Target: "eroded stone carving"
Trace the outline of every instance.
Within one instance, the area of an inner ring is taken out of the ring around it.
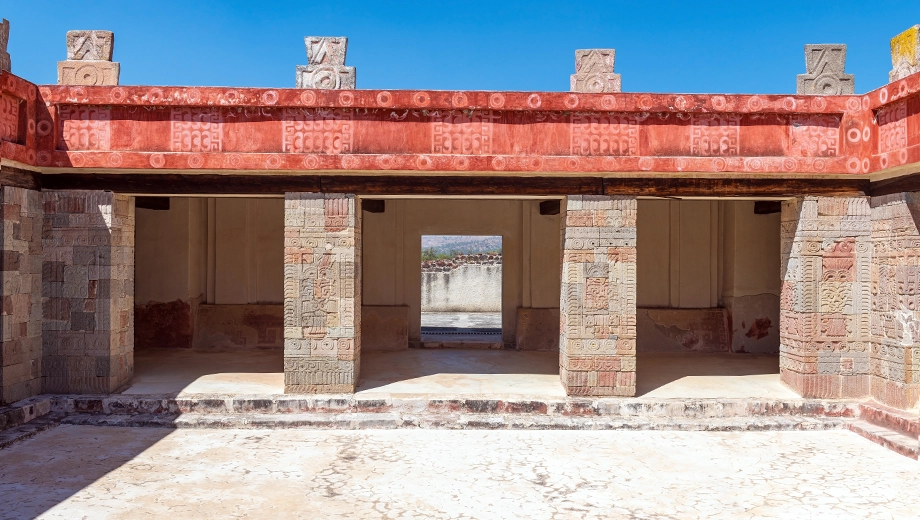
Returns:
[[[613,73],[615,64],[615,49],[587,49],[585,50],[576,50],[576,73],[570,76],[570,91],[575,92],[598,93],[605,92],[621,92],[621,75]]]
[[[120,70],[120,64],[112,61],[114,42],[114,34],[109,31],[83,31],[69,31],[66,36],[67,48],[67,60],[58,63],[58,84],[71,85],[100,86],[118,85]]]
[[[847,46],[842,44],[805,45],[806,74],[798,75],[796,94],[801,95],[849,95],[854,94],[855,85],[854,76],[844,72]]]
[[[889,78],[890,82],[897,81],[915,73],[920,72],[920,25],[915,25],[893,38],[890,43],[893,70],[889,74]]]
[[[0,22],[0,71],[11,71],[11,60],[8,51],[7,53],[10,27],[9,21],[3,18]]]
[[[326,37],[306,36],[305,43],[308,61],[306,66],[298,65],[296,69],[296,88],[308,88],[337,90],[342,89],[354,89],[356,84],[356,68],[345,66],[345,61],[348,41],[347,37]]]

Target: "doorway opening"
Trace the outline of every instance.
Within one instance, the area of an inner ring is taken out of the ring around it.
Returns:
[[[502,236],[452,235],[423,235],[420,261],[421,277],[421,348],[465,348],[502,349]]]

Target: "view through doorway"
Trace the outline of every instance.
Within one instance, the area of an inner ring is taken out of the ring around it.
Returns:
[[[422,235],[421,263],[421,342],[423,347],[486,348],[502,348],[502,236],[440,235]]]

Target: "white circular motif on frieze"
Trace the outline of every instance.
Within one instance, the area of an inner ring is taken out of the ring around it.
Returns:
[[[541,97],[537,94],[532,94],[527,98],[527,103],[530,108],[538,108],[542,105],[542,101]]]
[[[419,168],[425,170],[433,168],[433,163],[432,158],[428,156],[422,155],[417,158],[417,164]]]
[[[311,155],[303,158],[303,164],[305,168],[310,170],[318,168],[318,161],[317,157]]]
[[[763,101],[760,97],[756,96],[752,96],[748,101],[748,108],[753,111],[760,111],[763,107]]]
[[[125,100],[127,95],[125,90],[120,87],[115,87],[110,93],[110,98],[113,103],[120,103]]]
[[[820,158],[816,158],[813,162],[812,166],[815,172],[823,172],[826,168],[826,162],[825,160]]]
[[[712,107],[717,110],[724,110],[727,104],[725,96],[712,96],[711,101]]]
[[[564,102],[565,106],[570,109],[574,109],[578,106],[579,102],[578,95],[570,94],[566,96]]]
[[[426,107],[430,102],[430,97],[428,93],[424,92],[416,92],[413,96],[413,101],[416,106],[422,107]]]
[[[149,159],[150,164],[155,168],[162,168],[165,164],[165,157],[161,154],[152,154]]]
[[[280,156],[275,154],[272,154],[266,158],[265,164],[268,169],[277,169],[282,165],[282,160]]]
[[[40,151],[37,155],[37,161],[39,165],[46,165],[50,164],[51,160],[51,154],[46,151]]]
[[[261,97],[262,102],[267,105],[274,105],[278,100],[278,94],[275,90],[270,90],[263,93]]]
[[[502,108],[504,104],[505,100],[503,95],[498,93],[494,93],[490,95],[489,102],[490,107],[495,108]]]
[[[72,166],[77,167],[82,167],[85,163],[85,158],[83,154],[79,153],[71,153],[69,155]]]
[[[385,106],[383,107],[389,106],[392,102],[392,94],[387,91],[381,91],[376,96],[376,101],[379,106]]]
[[[652,169],[653,165],[653,160],[648,157],[641,157],[638,162],[639,169],[643,171],[648,171]]]
[[[610,95],[604,95],[601,100],[601,107],[606,110],[614,110],[617,106],[617,102],[615,97]]]
[[[879,101],[884,104],[888,101],[889,94],[887,88],[882,88],[879,92]]]
[[[188,157],[187,164],[192,168],[201,168],[204,163],[204,159],[202,155],[198,154],[193,154]]]
[[[853,157],[847,160],[846,166],[847,170],[851,173],[858,173],[860,166],[860,162],[859,158]]]
[[[860,141],[862,132],[857,128],[852,128],[847,131],[847,139],[849,142],[856,143]]]
[[[797,164],[795,159],[789,158],[787,158],[783,160],[783,167],[786,171],[790,171],[790,172],[795,170]]]
[[[506,162],[504,158],[499,156],[500,157],[494,157],[491,163],[494,170],[502,170],[506,167]]]
[[[351,106],[354,102],[355,98],[353,93],[348,91],[339,93],[339,103],[344,106]]]
[[[852,97],[847,100],[847,109],[852,112],[860,109],[861,104],[860,99],[855,97]]]
[[[316,100],[316,95],[313,91],[307,90],[301,94],[300,98],[301,102],[305,105],[311,105],[315,104]]]
[[[452,105],[457,108],[467,107],[468,103],[468,99],[466,95],[461,92],[456,92],[452,97]]]
[[[816,110],[820,111],[825,109],[827,105],[825,98],[817,96],[812,99],[812,107]]]
[[[470,158],[461,156],[459,157],[455,157],[452,162],[455,169],[460,170],[467,170],[470,165]]]
[[[113,167],[119,167],[122,165],[123,161],[122,155],[119,153],[110,153],[108,159],[108,164]]]
[[[239,168],[242,163],[242,157],[238,154],[230,154],[228,157],[228,165],[232,168]]]

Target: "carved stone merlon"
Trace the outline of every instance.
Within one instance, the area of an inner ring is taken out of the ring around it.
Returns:
[[[8,51],[7,53],[10,27],[9,21],[3,18],[0,24],[0,71],[11,71],[11,60]]]
[[[307,36],[305,42],[308,63],[305,67],[299,64],[296,68],[296,88],[328,89],[335,90],[344,89],[354,89],[356,85],[356,68],[344,66],[346,56],[348,41],[347,37],[323,37]]]
[[[893,38],[890,43],[893,70],[889,74],[889,78],[890,82],[897,81],[915,73],[920,72],[920,25],[915,25]]]
[[[796,95],[852,95],[855,91],[855,85],[854,76],[844,72],[847,46],[843,44],[820,44],[816,45],[805,45],[806,74],[797,75]]]
[[[606,92],[621,92],[621,75],[613,73],[615,64],[615,49],[588,49],[586,50],[576,50],[576,73],[570,76],[570,90],[574,92],[597,93]]]
[[[119,85],[120,63],[112,62],[114,42],[114,34],[109,31],[69,31],[66,36],[67,46],[67,60],[58,63],[58,84],[67,85],[100,86]]]

